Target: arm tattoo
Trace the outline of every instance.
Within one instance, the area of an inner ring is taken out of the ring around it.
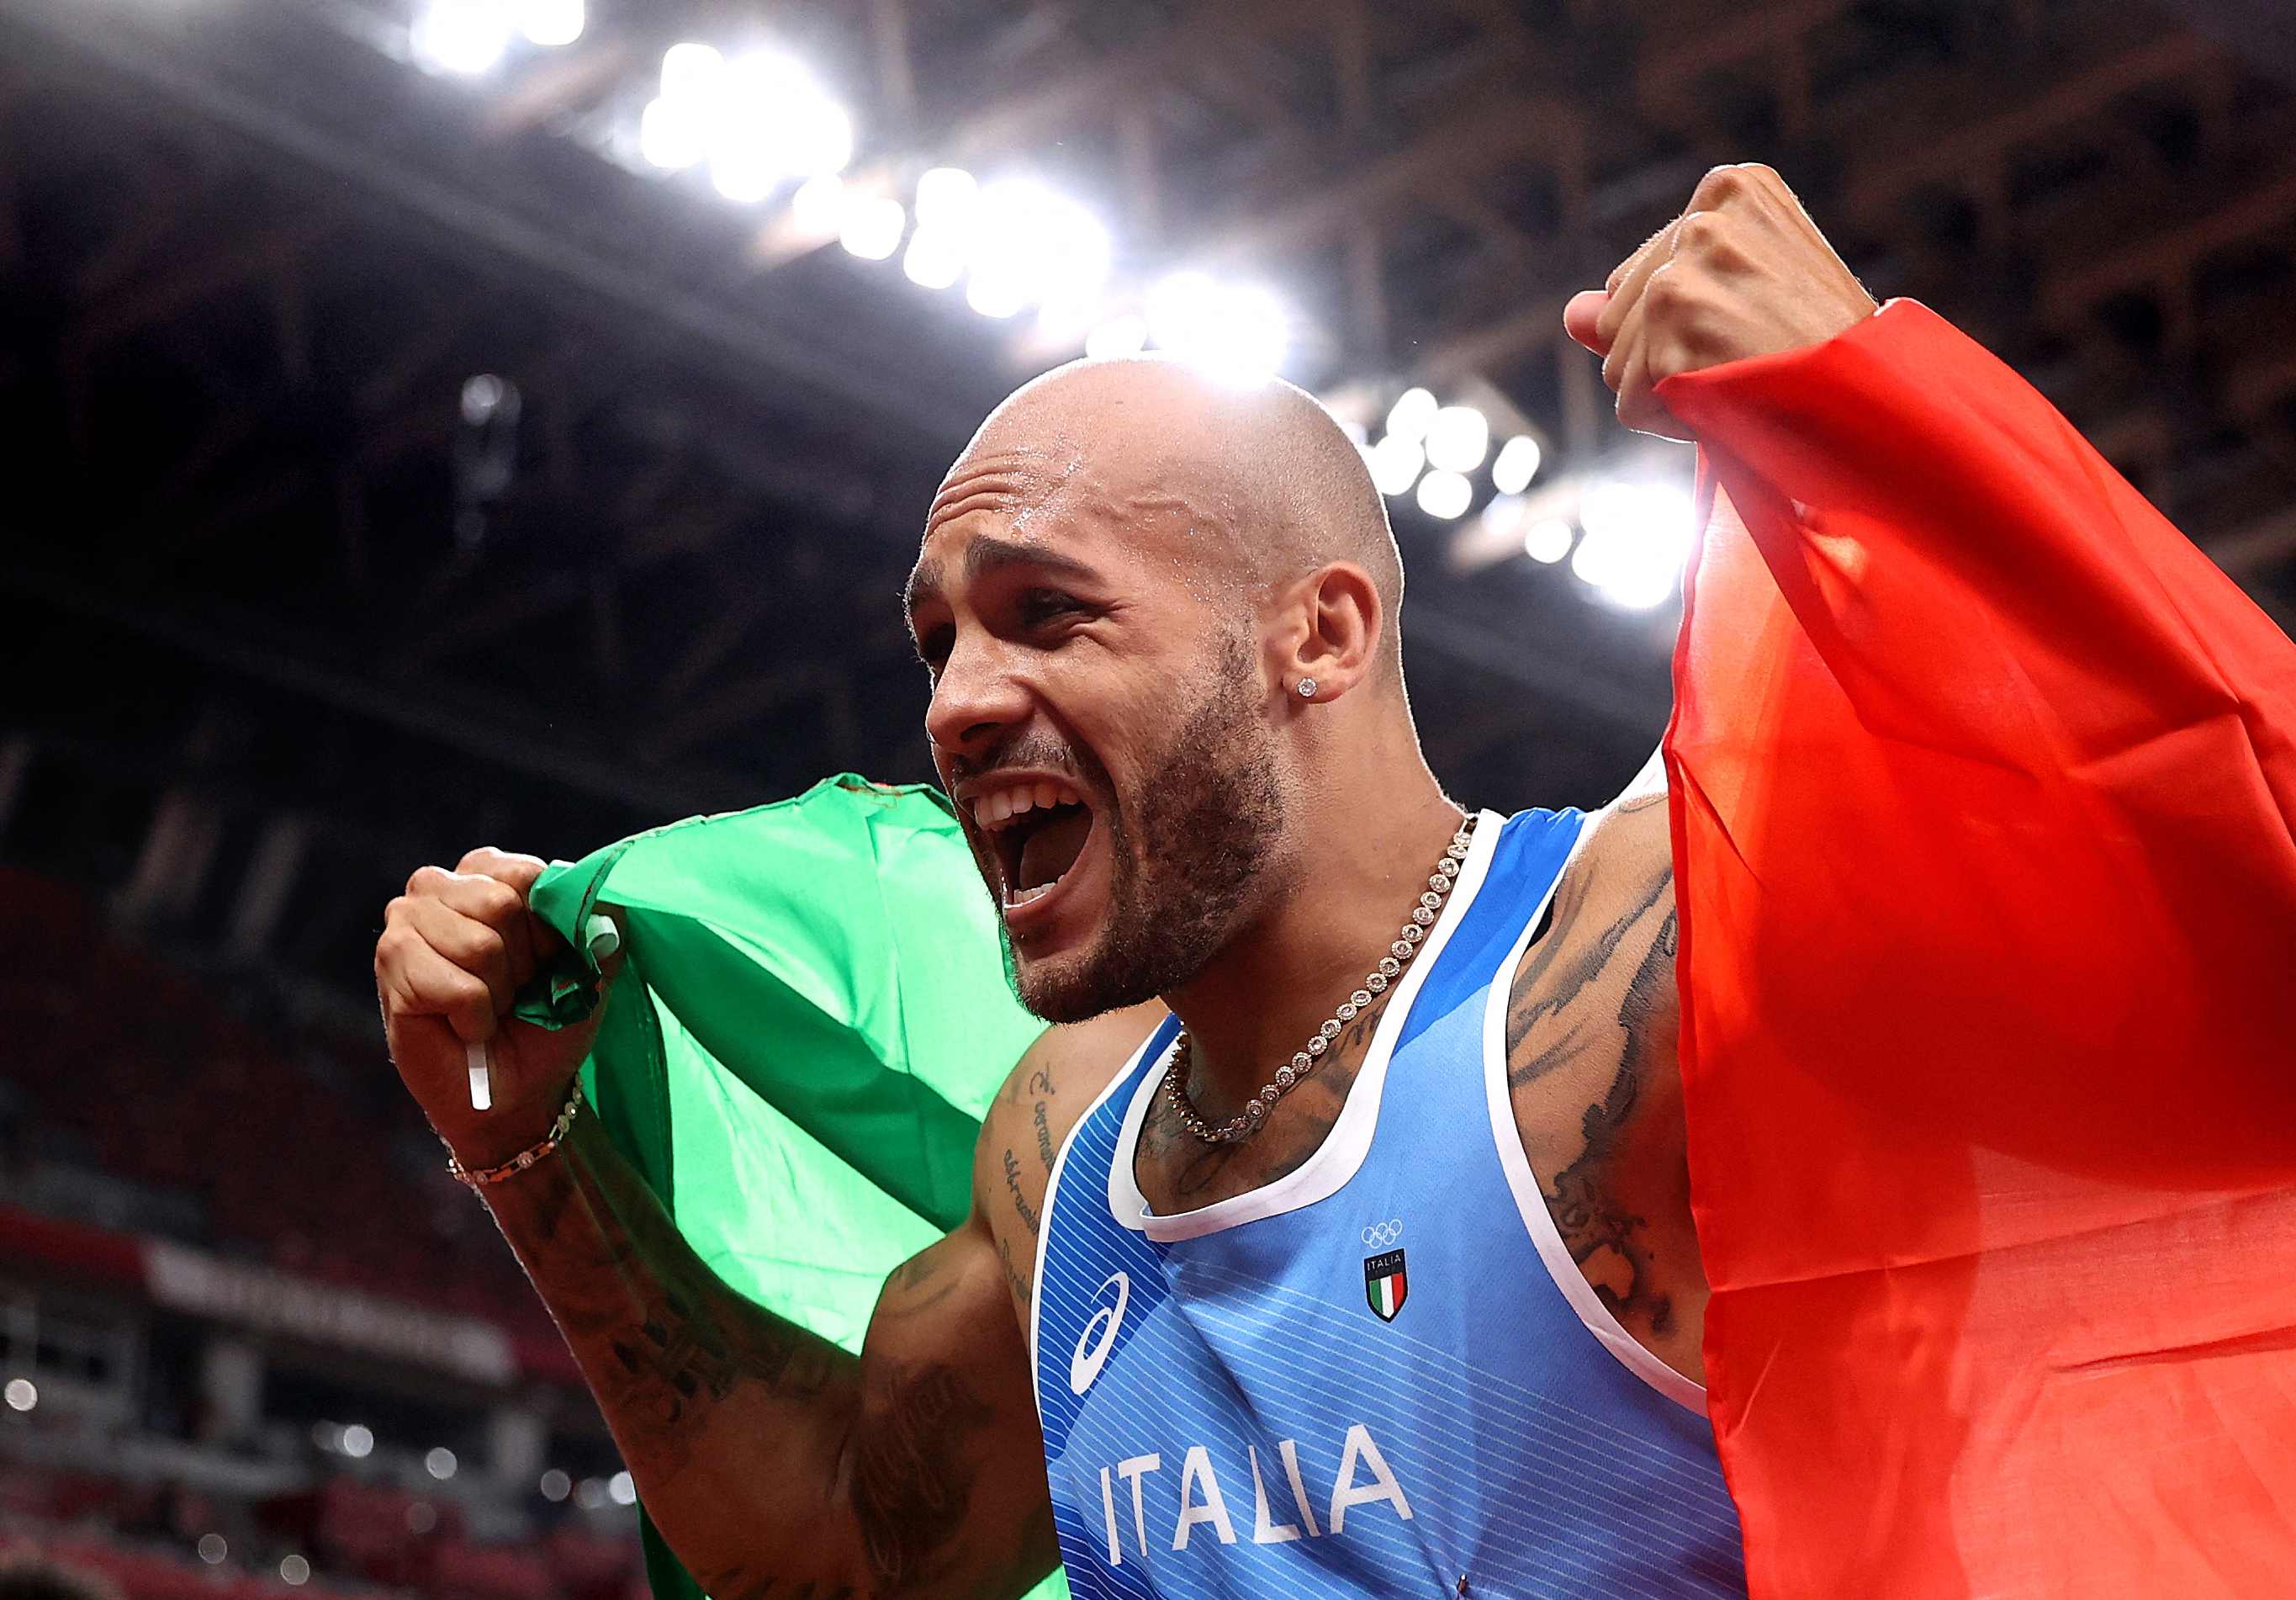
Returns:
[[[1012,1149],[1008,1148],[1003,1153],[1004,1172],[1010,1197],[1021,1220],[1033,1237],[1039,1233],[1039,1217],[1025,1198],[1020,1180],[1021,1169],[1020,1160]]]
[[[969,1444],[994,1415],[955,1371],[945,1366],[892,1366],[873,1387],[880,1396],[864,1416],[852,1470],[852,1500],[861,1525],[870,1570],[881,1596],[895,1596],[907,1591],[922,1576],[929,1562],[958,1531],[964,1520],[976,1469],[967,1458]]]

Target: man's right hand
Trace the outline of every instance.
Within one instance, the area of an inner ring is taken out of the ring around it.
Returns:
[[[582,1025],[553,1031],[511,1017],[513,994],[564,941],[529,907],[528,895],[545,863],[488,848],[467,853],[453,870],[423,866],[409,879],[405,894],[390,902],[376,952],[375,972],[391,1055],[404,1081],[465,1168],[496,1165],[543,1139],[564,1101],[570,1079],[591,1046],[603,1006]],[[493,1108],[480,1112],[471,1106],[467,1046],[485,1045],[492,1073]]]

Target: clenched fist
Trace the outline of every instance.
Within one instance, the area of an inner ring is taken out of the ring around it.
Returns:
[[[514,993],[564,941],[529,908],[528,893],[545,866],[539,858],[486,849],[466,854],[453,871],[426,866],[410,878],[405,894],[390,902],[375,956],[375,972],[390,1051],[403,1080],[467,1169],[497,1165],[545,1136],[596,1032],[603,1006],[583,1025],[554,1031],[511,1017]],[[485,1044],[491,1069],[494,1105],[481,1113],[471,1105],[466,1045]]]
[[[1751,164],[1714,168],[1702,180],[1685,212],[1641,247],[1611,274],[1604,290],[1581,292],[1565,307],[1565,328],[1574,340],[1604,357],[1603,379],[1617,394],[1619,420],[1628,428],[1684,440],[1692,436],[1652,392],[1665,378],[1753,356],[1786,352],[1821,343],[1849,329],[1878,308],[1773,169]]]

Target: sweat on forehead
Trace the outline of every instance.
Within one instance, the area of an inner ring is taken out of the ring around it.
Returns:
[[[1313,397],[1277,380],[1240,388],[1225,385],[1168,358],[1137,357],[1071,363],[1022,387],[991,414],[944,480],[925,533],[977,510],[1021,520],[1041,508],[1071,503],[1079,513],[1107,515],[1144,532],[1177,516],[1189,534],[1216,534],[1253,576],[1272,582],[1337,559],[1364,565],[1392,610],[1400,601],[1401,572],[1382,503],[1355,447]]]

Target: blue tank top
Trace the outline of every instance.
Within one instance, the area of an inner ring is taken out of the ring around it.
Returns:
[[[1264,1188],[1181,1215],[1152,1216],[1136,1183],[1136,1143],[1178,1025],[1161,1026],[1073,1130],[1054,1165],[1039,1246],[1031,1345],[1056,1524],[1072,1591],[1081,1597],[1485,1596],[1507,1599],[1744,1595],[1739,1531],[1698,1389],[1627,1335],[1587,1284],[1555,1231],[1521,1148],[1506,1087],[1504,1029],[1510,979],[1585,825],[1581,813],[1531,811],[1505,821],[1486,813],[1450,900],[1398,985],[1336,1124],[1308,1162]]]

